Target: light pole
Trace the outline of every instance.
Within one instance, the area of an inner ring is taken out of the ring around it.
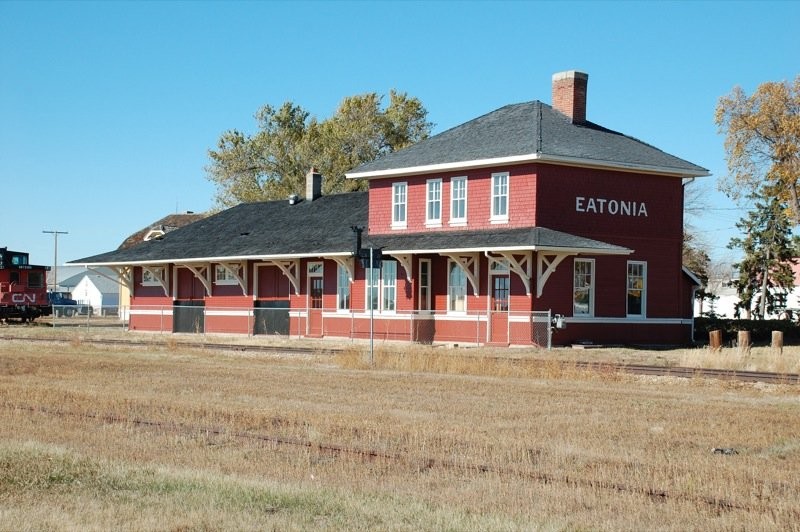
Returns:
[[[55,292],[57,287],[57,282],[58,278],[57,271],[57,264],[58,242],[58,234],[69,234],[65,231],[51,230],[44,230],[41,232],[48,234],[53,234],[54,238],[54,259],[53,290],[51,291]]]

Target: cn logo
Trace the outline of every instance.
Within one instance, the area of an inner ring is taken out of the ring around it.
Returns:
[[[30,294],[16,293],[12,295],[12,302],[16,304],[35,304],[36,300],[36,294]]]

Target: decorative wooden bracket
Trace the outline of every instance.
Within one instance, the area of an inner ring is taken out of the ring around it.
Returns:
[[[247,294],[246,268],[241,265],[243,264],[235,263],[220,262],[219,264],[234,277],[241,288],[244,296]],[[245,272],[244,278],[240,273],[241,270]]]
[[[267,262],[279,268],[282,272],[289,280],[294,288],[296,296],[300,294],[299,281],[300,263],[299,259],[295,259],[291,260],[274,260]]]
[[[353,257],[331,256],[333,257],[325,257],[335,261],[336,263],[347,271],[349,280],[352,283],[354,279],[354,261]]]
[[[468,279],[473,289],[473,293],[475,297],[479,297],[479,268],[480,262],[478,252],[472,253],[441,253],[440,255],[448,258],[455,262],[464,272]]]
[[[571,254],[564,253],[548,253],[541,251],[537,253],[537,298],[542,296],[544,286],[549,278],[561,262]]]
[[[412,260],[413,254],[396,254],[392,256],[398,261],[403,268],[406,273],[406,280],[410,283],[412,280]]]
[[[209,264],[196,265],[186,264],[180,264],[176,265],[190,270],[198,280],[200,280],[206,291],[206,295],[211,295],[212,291],[210,277],[210,273],[211,269]]]
[[[111,267],[117,274],[117,277],[115,278],[105,274],[101,271],[93,268],[88,268],[88,270],[123,286],[131,292],[133,291],[133,268],[129,266]]]
[[[489,261],[490,267],[493,262],[502,262],[512,271],[520,277],[525,287],[527,296],[531,296],[531,287],[532,267],[533,263],[532,258],[532,251],[513,252],[505,251],[495,251],[494,253],[502,258],[500,258],[490,255],[488,251],[484,253]]]

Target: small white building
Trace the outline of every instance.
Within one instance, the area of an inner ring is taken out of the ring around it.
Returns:
[[[707,299],[700,305],[700,301],[695,301],[695,316],[709,315],[712,311],[717,317],[732,319],[736,317],[735,313],[736,307],[740,300],[736,288],[729,283],[736,278],[737,274],[734,270],[725,275],[709,280],[705,290],[717,297],[712,303]],[[794,277],[794,288],[786,294],[786,310],[773,314],[767,314],[766,319],[783,319],[787,318],[795,320],[800,319],[800,261],[792,266]],[[745,312],[741,312],[741,318],[746,318]]]
[[[59,283],[63,287],[70,291],[72,298],[82,305],[90,305],[95,315],[115,315],[119,313],[120,285],[111,279],[115,275],[110,269],[106,276],[89,270],[73,276]]]

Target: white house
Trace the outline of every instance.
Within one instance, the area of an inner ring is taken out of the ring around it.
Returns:
[[[116,275],[110,271],[105,275],[92,271],[85,271],[58,283],[70,291],[74,300],[83,305],[90,305],[96,315],[118,314],[119,310],[120,285],[111,279]]]
[[[717,317],[735,319],[736,304],[740,301],[735,287],[730,286],[731,281],[737,278],[737,272],[731,271],[723,275],[709,280],[705,290],[717,297],[711,304],[707,299],[700,305],[699,301],[695,301],[695,316],[708,315],[712,310]],[[794,288],[786,294],[786,310],[772,314],[767,314],[766,319],[783,319],[787,318],[796,320],[800,318],[800,260],[797,264],[792,265],[794,276]],[[745,318],[746,313],[742,312],[740,317]]]

